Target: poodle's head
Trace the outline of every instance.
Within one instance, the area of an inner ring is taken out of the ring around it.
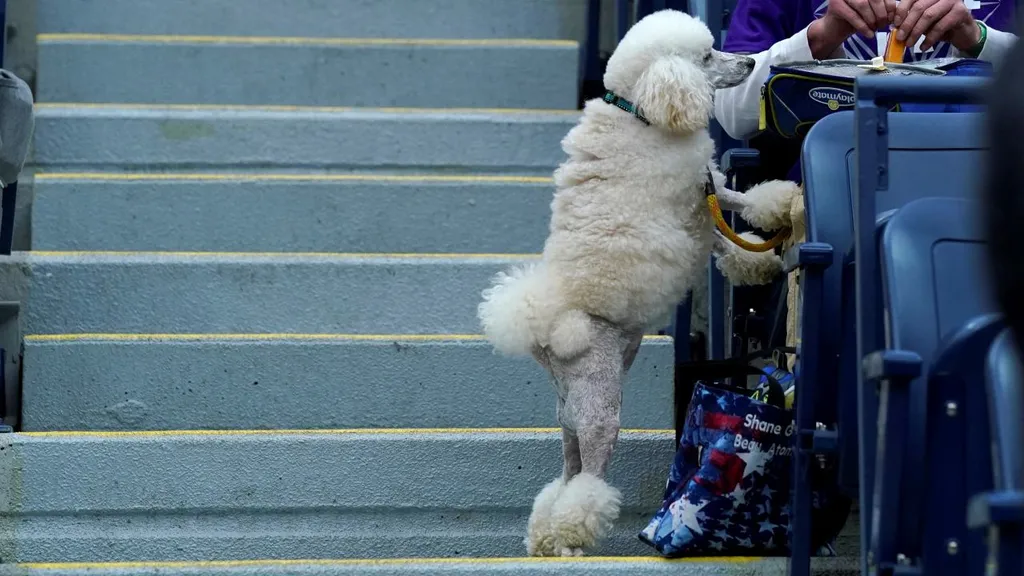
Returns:
[[[713,49],[713,35],[700,20],[684,13],[672,10],[663,10],[649,15],[638,22],[628,31],[608,61],[604,82],[606,88],[633,102],[653,125],[678,133],[690,132],[706,128],[713,113],[713,98],[715,89],[734,87],[745,80],[754,67],[754,61],[749,57],[724,53]]]

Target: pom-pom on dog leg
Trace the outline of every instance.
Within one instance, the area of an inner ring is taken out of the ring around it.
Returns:
[[[719,186],[716,193],[722,210],[737,212],[747,222],[757,228],[764,230],[776,230],[792,227],[790,215],[793,198],[802,193],[799,185],[792,181],[772,180],[757,185],[743,193]]]
[[[566,486],[566,481],[562,476],[548,483],[535,498],[530,516],[527,525],[527,535],[524,541],[529,556],[554,556],[558,554],[556,548],[556,534],[553,528],[551,518],[553,506],[565,490]]]
[[[561,477],[552,481],[536,496],[527,526],[527,535],[524,541],[529,556],[555,556],[562,555],[563,550],[556,550],[556,533],[552,525],[551,516],[554,505],[564,491],[568,482],[582,471],[582,461],[579,449],[579,438],[568,429],[562,428],[563,473]],[[535,358],[550,372],[552,367],[550,352],[545,349],[538,349],[535,353]],[[565,401],[559,395],[556,406],[556,412],[560,422],[565,408]]]
[[[579,450],[581,472],[570,479],[552,508],[550,519],[555,535],[555,553],[564,556],[578,556],[606,536],[619,515],[622,495],[604,479],[618,438],[622,383],[639,341],[638,335],[602,321],[593,320],[591,326],[591,345],[583,354],[571,359],[552,359],[553,370],[566,394],[565,410],[571,417]]]
[[[585,549],[593,547],[608,533],[619,515],[621,500],[621,493],[595,474],[584,472],[575,477],[566,484],[551,510],[550,521],[554,532],[555,554],[561,556],[582,556]]]

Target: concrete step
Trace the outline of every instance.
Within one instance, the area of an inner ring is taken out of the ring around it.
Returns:
[[[535,258],[529,255],[214,253],[31,252],[0,267],[0,293],[11,299],[28,299],[21,321],[25,334],[138,333],[475,334],[479,332],[476,308],[493,275],[513,264]]]
[[[419,38],[425,35],[446,38],[581,38],[585,27],[585,11],[588,0],[517,0],[513,2],[482,2],[478,0],[420,0],[413,2],[402,0],[289,0],[285,2],[274,0],[106,0],[101,5],[87,0],[38,0],[38,28],[40,32],[77,32],[167,34],[342,37],[386,37]]]
[[[522,39],[386,39],[228,36],[187,36],[78,34],[40,34],[38,48],[37,100],[44,102],[106,102],[202,104],[425,107],[474,107],[576,109],[580,46],[575,41]]]
[[[132,576],[136,575],[193,576],[212,574],[227,576],[253,576],[272,573],[278,576],[350,576],[361,575],[388,576],[517,576],[528,575],[551,576],[679,576],[785,576],[789,574],[786,558],[743,558],[739,557],[666,559],[639,557],[532,558],[447,558],[378,560],[374,559],[332,560],[242,561],[97,563],[68,564],[52,563],[25,564],[10,568],[10,573],[22,576]],[[823,558],[812,560],[813,574],[820,576],[854,576],[860,573],[857,558]]]
[[[26,336],[21,420],[24,430],[222,429],[440,427],[556,427],[555,395],[546,372],[531,359],[496,356],[491,346],[479,336],[325,335],[104,335]],[[673,347],[671,337],[646,337],[624,388],[622,422],[624,427],[669,429],[673,426]]]
[[[578,117],[578,112],[493,109],[378,109],[276,106],[80,104],[44,104],[38,104],[32,163],[41,170],[74,169],[130,171],[217,170],[222,168],[375,171],[407,170],[482,173],[498,172],[548,176],[564,156],[559,144]]]
[[[313,251],[376,252],[439,252],[540,253],[547,235],[553,186],[550,177],[498,176],[241,173],[190,174],[50,173],[36,175],[32,223],[33,248],[40,250],[249,251],[294,252]]]
[[[522,556],[525,523],[536,492],[561,472],[561,433],[554,430],[502,430],[443,431],[387,430],[184,432],[90,432],[11,434],[0,452],[0,470],[6,479],[0,492],[0,543],[7,562],[43,562],[190,561],[210,559],[467,557]],[[654,552],[635,536],[658,506],[673,453],[673,432],[640,430],[622,433],[608,479],[624,493],[623,517],[615,531],[594,554],[643,555]]]

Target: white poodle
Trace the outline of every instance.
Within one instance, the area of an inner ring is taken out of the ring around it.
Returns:
[[[769,231],[787,226],[792,196],[800,191],[793,182],[766,182],[744,194],[725,189],[725,179],[714,163],[714,144],[706,130],[712,113],[714,89],[735,86],[752,72],[751,58],[713,51],[713,37],[702,22],[684,13],[668,10],[651,14],[632,27],[609,60],[604,80],[609,96],[587,102],[580,120],[561,143],[569,158],[556,170],[550,232],[540,262],[499,274],[477,311],[486,335],[500,353],[531,355],[551,373],[557,393],[557,417],[563,432],[564,473],[536,496],[525,542],[530,555],[577,556],[604,536],[619,514],[621,495],[603,479],[618,436],[622,382],[634,359],[645,330],[665,326],[674,309],[704,270],[710,253],[716,252],[721,270],[735,283],[764,283],[781,270],[781,261],[773,252],[749,253],[738,248],[716,232],[704,192],[712,181],[723,209],[736,211],[753,225]],[[762,241],[747,233],[747,240]]]

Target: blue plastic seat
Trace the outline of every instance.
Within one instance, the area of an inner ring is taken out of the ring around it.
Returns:
[[[993,564],[992,575],[999,576],[1024,574],[1024,377],[1017,347],[1010,330],[1006,329],[996,339],[988,353],[985,379],[990,420],[989,430],[992,440],[994,491],[974,495],[969,505],[968,523],[971,528],[985,528],[992,531],[990,542],[994,548],[990,553],[989,562]]]
[[[856,130],[854,112],[840,112],[824,118],[808,131],[802,154],[808,240],[786,255],[787,269],[801,268],[801,294],[797,420],[801,443],[796,455],[794,510],[794,567],[806,551],[795,544],[810,528],[805,510],[809,507],[805,470],[813,453],[835,451],[839,458],[841,487],[851,496],[859,490],[861,510],[871,510],[871,485],[859,478],[873,478],[877,410],[875,394],[866,388],[858,394],[860,374],[858,344],[863,319],[856,309],[857,270],[854,256],[857,234],[858,207],[871,212],[869,237],[873,239],[879,216],[923,196],[958,197],[973,195],[984,148],[979,115],[941,113],[889,114],[883,126],[877,128],[884,141],[878,153],[883,155],[884,186],[866,202],[857,199],[858,144],[864,145],[865,132]],[[862,542],[869,542],[869,521],[862,523]],[[956,89],[963,79],[942,79],[942,83]],[[835,431],[814,429],[817,422],[837,426]],[[868,259],[872,266],[876,258],[872,254]],[[876,322],[867,325],[874,332]]]
[[[980,77],[902,78],[887,76],[868,76],[857,80],[855,87],[856,152],[853,159],[856,166],[854,205],[854,263],[856,360],[884,347],[886,340],[881,289],[882,281],[878,258],[877,219],[879,212],[897,208],[914,198],[972,196],[977,193],[980,171],[978,167],[985,145],[978,115],[949,114],[933,116],[933,124],[917,127],[910,135],[918,140],[913,158],[901,157],[894,152],[894,141],[904,136],[904,129],[897,126],[896,119],[913,120],[918,114],[891,114],[887,111],[895,104],[920,103],[975,104],[983,99],[988,82]],[[872,487],[875,482],[876,440],[879,419],[877,390],[866,380],[866,374],[857,367],[858,422],[861,507],[874,513]],[[862,531],[863,543],[872,542],[866,525]],[[957,118],[969,120],[967,125],[957,125]],[[955,552],[963,542],[957,542],[950,549]],[[910,423],[912,430],[920,430],[918,423]],[[874,529],[879,528],[876,517],[872,516]],[[921,490],[903,483],[907,490]]]
[[[988,447],[988,408],[984,388],[975,384],[983,379],[987,350],[1004,326],[988,291],[984,248],[970,201],[950,198],[926,198],[913,201],[897,211],[883,226],[879,248],[883,307],[886,320],[885,347],[864,359],[864,370],[868,380],[879,383],[880,414],[870,549],[881,571],[904,563],[919,566],[925,574],[980,574],[984,567],[984,543],[976,532],[969,535],[964,516],[969,496],[991,488],[992,476]]]

